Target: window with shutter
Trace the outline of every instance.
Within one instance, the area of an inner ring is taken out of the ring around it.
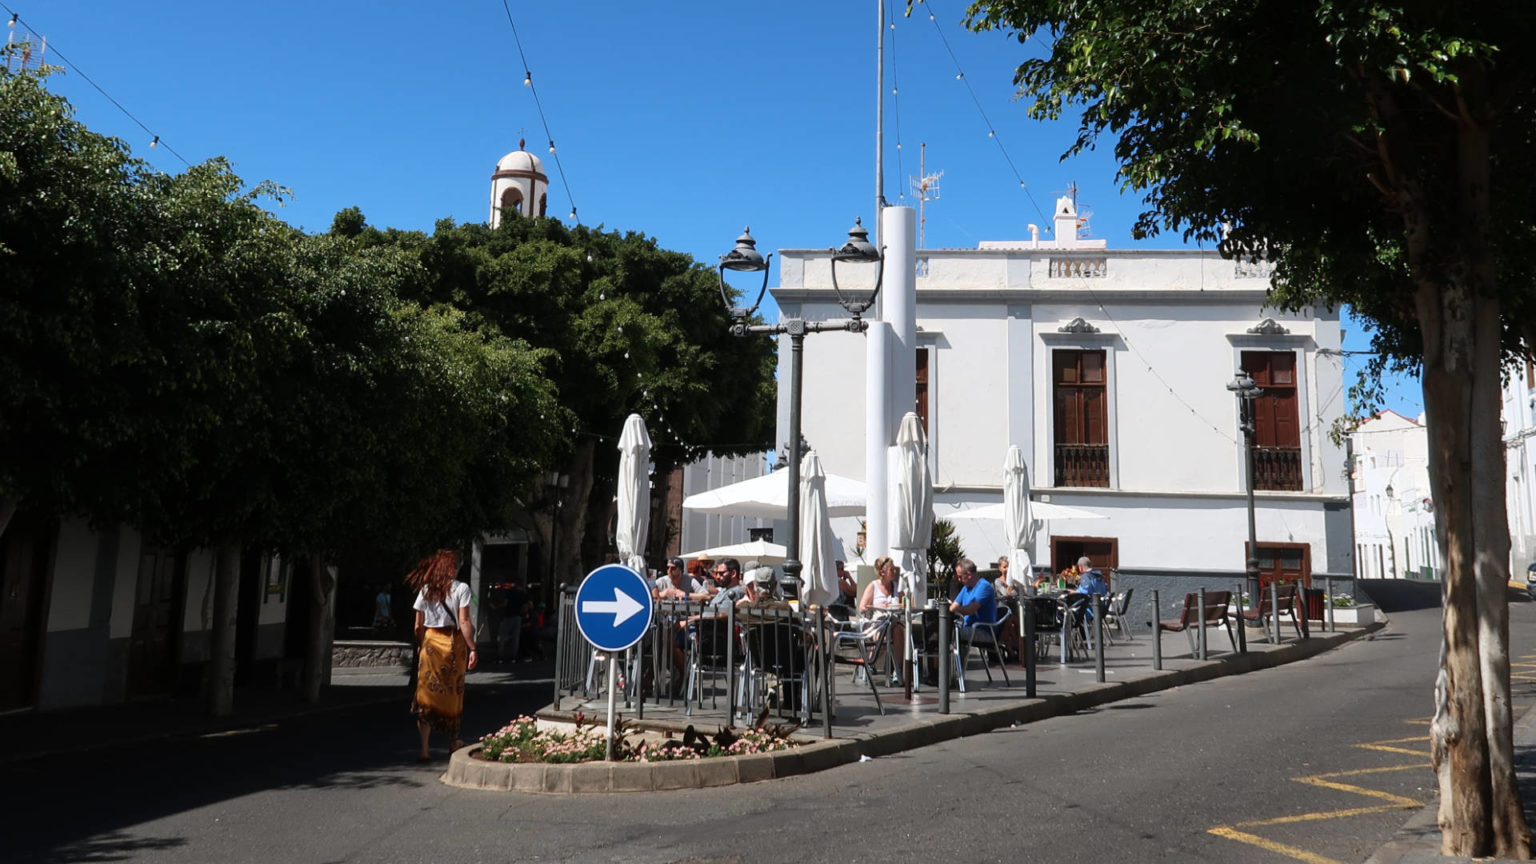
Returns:
[[[1260,490],[1302,491],[1303,487],[1301,464],[1300,431],[1297,395],[1296,355],[1291,352],[1246,351],[1241,354],[1241,366],[1264,392],[1250,403],[1255,425],[1254,488]]]
[[[1053,352],[1054,445],[1055,486],[1109,487],[1106,363],[1105,350],[1058,350]]]

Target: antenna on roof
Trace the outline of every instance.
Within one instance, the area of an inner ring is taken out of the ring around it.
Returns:
[[[10,17],[5,49],[3,53],[5,72],[13,74],[19,74],[28,70],[37,70],[43,66],[47,48],[47,39],[25,29],[25,23],[18,27],[19,15],[14,14]]]
[[[918,248],[926,248],[925,241],[925,232],[926,220],[924,212],[926,202],[930,200],[938,200],[940,196],[940,181],[943,171],[932,174],[926,174],[926,142],[920,145],[920,176],[914,177],[910,180],[913,193],[919,200],[919,241]]]

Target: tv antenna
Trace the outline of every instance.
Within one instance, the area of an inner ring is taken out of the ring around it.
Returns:
[[[1070,181],[1066,190],[1059,191],[1070,196],[1076,218],[1076,237],[1081,238],[1087,238],[1091,236],[1091,230],[1088,224],[1094,212],[1080,209],[1078,199],[1079,185],[1074,181]]]
[[[19,16],[14,14],[9,19],[6,45],[3,54],[5,72],[12,74],[18,74],[30,70],[40,69],[43,65],[47,47],[47,39],[25,29],[24,23],[18,28]]]
[[[938,200],[940,196],[940,181],[943,171],[932,174],[926,173],[926,142],[920,144],[920,176],[911,178],[911,188],[919,203],[919,241],[918,248],[925,248],[925,230],[926,222],[924,205],[931,200]]]

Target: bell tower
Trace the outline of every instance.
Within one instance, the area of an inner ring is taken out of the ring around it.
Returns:
[[[494,229],[500,226],[503,214],[544,217],[547,209],[548,179],[544,172],[542,162],[538,157],[524,149],[525,141],[519,140],[519,149],[507,154],[499,160],[492,175],[489,224]]]

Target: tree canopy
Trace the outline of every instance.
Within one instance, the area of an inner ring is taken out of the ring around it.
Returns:
[[[968,24],[979,30],[1006,29],[1030,48],[1014,77],[1034,116],[1051,119],[1080,110],[1076,153],[1111,135],[1125,187],[1143,194],[1147,208],[1135,226],[1142,235],[1168,228],[1220,243],[1226,255],[1265,258],[1276,266],[1270,301],[1282,306],[1345,301],[1373,324],[1377,367],[1394,363],[1422,371],[1439,544],[1445,560],[1445,641],[1430,737],[1440,783],[1443,848],[1447,854],[1528,857],[1531,843],[1513,777],[1506,596],[1509,545],[1499,422],[1501,362],[1536,345],[1529,237],[1536,222],[1531,196],[1532,89],[1536,20],[1518,0],[1491,3],[1189,0],[981,0],[970,7]]]

